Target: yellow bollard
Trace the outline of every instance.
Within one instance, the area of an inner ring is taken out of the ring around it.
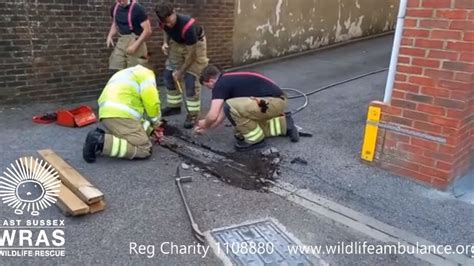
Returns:
[[[376,143],[378,130],[378,124],[380,120],[381,112],[381,107],[370,106],[368,112],[366,125],[365,130],[364,140],[362,148],[361,157],[364,160],[372,162],[374,158],[375,154]]]

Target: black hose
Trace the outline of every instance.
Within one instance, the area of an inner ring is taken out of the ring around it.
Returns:
[[[297,110],[291,111],[292,116],[293,115],[301,111],[305,108],[306,108],[309,102],[308,96],[309,95],[304,93],[299,90],[292,88],[282,88],[282,90],[287,91],[292,91],[297,93],[301,95],[291,96],[287,98],[289,99],[293,99],[303,97],[305,98],[305,103],[296,109]]]
[[[388,70],[388,68],[385,68],[381,69],[370,72],[360,75],[347,79],[326,85],[322,87],[316,89],[307,93],[305,93],[297,89],[293,88],[282,88],[282,90],[287,91],[292,91],[297,93],[300,95],[297,95],[289,96],[288,99],[295,99],[304,97],[305,99],[305,103],[292,112],[291,110],[291,114],[293,115],[301,111],[305,108],[306,108],[309,102],[308,96],[312,95],[336,86],[342,84],[358,79],[371,75],[386,71]]]

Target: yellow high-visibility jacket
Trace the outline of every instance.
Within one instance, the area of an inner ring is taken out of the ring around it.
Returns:
[[[156,81],[154,72],[140,65],[138,65],[120,71],[113,75],[103,90],[101,95],[98,100],[99,108],[99,118],[130,118],[139,121],[142,119],[145,113],[149,120],[154,124],[160,121],[161,117],[159,93],[156,85]]]

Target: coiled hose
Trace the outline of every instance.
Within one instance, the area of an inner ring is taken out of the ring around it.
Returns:
[[[282,88],[282,90],[295,92],[299,95],[293,95],[288,97],[288,99],[295,99],[304,97],[305,101],[303,105],[299,106],[296,110],[290,112],[293,115],[301,111],[308,106],[309,102],[309,96],[328,89],[336,86],[342,84],[355,80],[371,75],[383,72],[388,70],[388,68],[384,68],[382,69],[381,69],[370,72],[350,78],[340,81],[332,83],[316,89],[307,93],[305,93],[300,90],[293,88]]]

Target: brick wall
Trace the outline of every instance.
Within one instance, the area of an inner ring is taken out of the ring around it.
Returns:
[[[0,104],[53,101],[61,100],[68,101],[81,101],[95,98],[108,78],[108,60],[111,50],[106,48],[105,42],[111,21],[109,10],[114,1],[108,0],[5,0],[0,2],[0,28]],[[199,23],[205,27],[208,38],[208,54],[212,62],[223,67],[229,67],[232,62],[232,44],[234,0],[176,0],[178,10],[196,17]],[[161,54],[162,32],[157,29],[156,16],[152,11],[156,1],[139,0],[147,8],[154,32],[151,39],[147,42],[151,55],[151,61],[156,71],[161,71],[165,57]]]
[[[394,89],[390,106],[375,102],[371,103],[382,107],[382,123],[394,125],[396,129],[382,129],[379,134],[376,155],[376,160],[379,165],[394,172],[444,190],[458,177],[465,173],[471,162],[474,144],[474,0],[409,0],[406,21],[400,53]]]

